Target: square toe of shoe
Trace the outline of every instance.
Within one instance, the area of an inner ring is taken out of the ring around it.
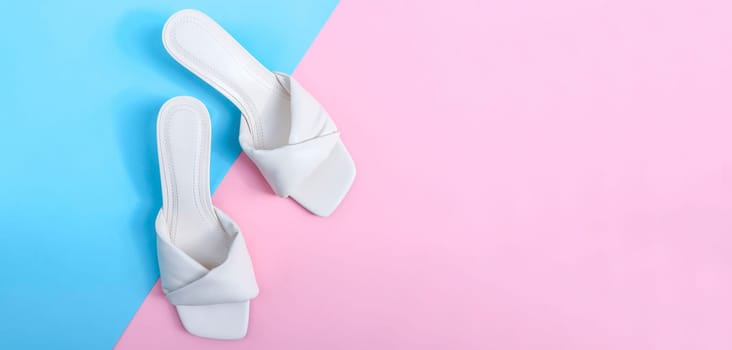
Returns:
[[[185,329],[192,334],[201,337],[215,339],[230,340],[243,338],[247,334],[249,318],[250,301],[245,302],[207,305],[177,305],[176,308],[180,319]]]
[[[355,165],[350,155],[341,140],[339,141],[329,156],[290,196],[301,205],[314,214],[324,217],[328,216],[336,209],[348,192],[351,187],[356,175],[356,170]]]

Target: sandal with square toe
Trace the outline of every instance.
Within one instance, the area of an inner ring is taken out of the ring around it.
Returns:
[[[163,42],[166,49],[173,58],[228,98],[242,113],[239,141],[243,150],[256,165],[276,194],[282,197],[290,197],[314,214],[321,216],[329,216],[341,202],[351,187],[356,173],[354,162],[340,139],[340,135],[333,121],[320,103],[289,75],[268,70],[241,46],[235,39],[213,20],[201,12],[189,9],[177,12],[168,19],[163,30]]]
[[[211,203],[209,176],[210,150],[210,121],[207,109],[201,102],[191,97],[176,97],[165,103],[159,112],[157,124],[158,155],[163,193],[163,205],[156,218],[157,246],[162,288],[168,300],[176,307],[180,319],[187,332],[197,336],[216,339],[238,339],[245,336],[248,328],[250,302],[259,292],[251,260],[244,240],[236,223]]]

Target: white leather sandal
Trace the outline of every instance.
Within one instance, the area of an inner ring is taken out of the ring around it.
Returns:
[[[211,204],[209,174],[210,148],[210,122],[207,109],[201,102],[191,97],[176,97],[166,102],[160,110],[157,123],[158,153],[163,193],[163,205],[156,219],[157,245],[162,287],[169,301],[175,305],[179,316],[186,330],[196,336],[218,339],[236,339],[245,337],[248,327],[250,300],[257,296],[258,289],[251,261],[243,238],[236,223]]]
[[[242,114],[239,141],[244,151],[257,166],[276,194],[282,197],[291,197],[314,214],[327,217],[334,211],[351,187],[356,173],[353,161],[341,140],[335,125],[325,109],[301,86],[289,75],[270,71],[252,56],[220,26],[205,14],[195,10],[182,10],[172,15],[167,21],[163,30],[163,44],[173,58],[224,95],[239,108]]]

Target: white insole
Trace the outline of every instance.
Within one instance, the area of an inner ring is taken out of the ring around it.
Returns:
[[[170,238],[172,243],[201,264],[209,269],[218,265],[224,261],[232,238],[224,230],[215,214],[210,195],[209,173],[210,153],[210,121],[208,112],[201,102],[190,97],[177,97],[167,101],[160,111],[157,125],[161,179],[163,190],[163,206],[162,210],[170,229]]]
[[[356,172],[354,163],[341,140],[334,123],[321,104],[291,77],[284,74],[271,72],[246,51],[237,41],[212,19],[199,11],[187,9],[177,12],[168,19],[163,30],[163,43],[170,56],[220,92],[239,108],[242,113],[242,119],[239,141],[244,151],[253,160],[275,192],[280,196],[292,198],[316,215],[327,216],[332,213],[344,197],[352,185]]]
[[[215,22],[200,12],[193,10],[184,10],[177,13],[168,20],[163,31],[163,42],[167,51],[179,62],[224,95],[240,109],[249,132],[250,142],[256,149],[273,149],[287,144],[290,128],[290,104],[288,91],[281,86],[275,74],[270,71],[249,54],[237,41]]]

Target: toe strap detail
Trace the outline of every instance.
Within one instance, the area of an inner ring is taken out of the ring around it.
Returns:
[[[291,123],[288,144],[274,149],[256,149],[250,145],[242,142],[242,148],[260,170],[277,195],[285,198],[295,191],[302,182],[318,168],[329,156],[340,139],[339,134],[331,118],[319,102],[311,95],[293,78],[285,74],[275,73],[280,83],[290,94],[291,114]]]
[[[265,178],[278,196],[287,197],[311,174],[315,171],[322,162],[328,157],[339,140],[338,132],[318,137],[302,143],[288,145],[270,150],[259,150],[243,146],[245,152],[260,170]]]
[[[158,245],[158,255],[162,288],[170,302],[175,305],[205,305],[240,302],[252,299],[258,295],[259,290],[257,285],[251,260],[244,241],[235,222],[218,209],[215,211],[224,229],[233,236],[226,260],[214,268],[208,269],[200,264],[171,243],[162,211],[157,217],[156,226]]]

